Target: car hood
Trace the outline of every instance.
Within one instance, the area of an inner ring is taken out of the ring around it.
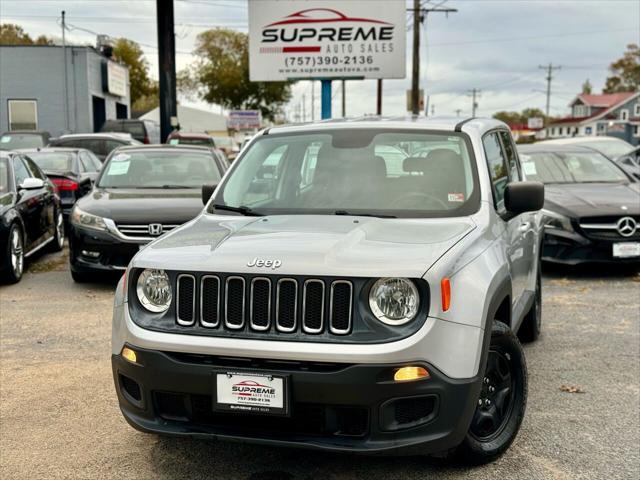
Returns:
[[[150,244],[134,258],[133,265],[137,267],[151,267],[171,270],[290,275],[366,276],[387,276],[420,277],[448,250],[475,228],[475,223],[468,217],[449,219],[387,219],[364,217],[309,215],[285,215],[262,217],[227,217],[204,214],[189,223]],[[254,259],[280,261],[280,267],[248,267]]]
[[[640,214],[640,193],[639,184],[634,183],[626,184],[611,184],[603,183],[599,184],[545,184],[545,208],[572,217],[599,216],[625,214]]]
[[[181,224],[193,219],[203,208],[200,189],[116,189],[95,188],[87,195],[81,198],[77,204],[80,209],[86,212],[113,220],[117,223],[139,223],[146,224],[150,223]]]

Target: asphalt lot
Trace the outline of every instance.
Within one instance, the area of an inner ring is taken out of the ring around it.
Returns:
[[[110,332],[112,295],[115,283],[77,285],[71,280],[63,254],[43,257],[30,264],[20,285],[0,285],[0,477],[4,479],[65,478],[132,478],[136,479],[205,478],[266,480],[464,478],[553,479],[628,479],[640,477],[640,275],[597,269],[577,270],[555,269],[544,277],[543,335],[536,344],[525,347],[530,377],[529,404],[523,427],[516,441],[506,455],[492,465],[471,469],[455,467],[430,459],[351,456],[219,442],[210,442],[158,437],[134,431],[120,415],[112,382],[110,362]]]

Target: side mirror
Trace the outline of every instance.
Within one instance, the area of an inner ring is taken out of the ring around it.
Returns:
[[[523,181],[510,183],[506,185],[504,193],[504,204],[510,219],[522,213],[540,210],[544,204],[544,186],[541,182],[533,181]]]
[[[26,190],[30,190],[39,189],[44,187],[44,181],[41,179],[30,177],[28,178],[27,178],[19,185],[19,189]]]
[[[202,201],[205,206],[213,194],[217,186],[217,185],[210,184],[206,184],[202,186]]]

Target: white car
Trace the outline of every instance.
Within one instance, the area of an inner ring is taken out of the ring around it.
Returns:
[[[537,339],[541,326],[540,252],[541,230],[535,211],[542,207],[545,189],[541,183],[523,181],[519,159],[508,126],[494,119],[448,119],[362,120],[275,127],[261,132],[243,151],[217,187],[203,186],[204,211],[197,218],[148,245],[134,257],[117,289],[113,318],[112,355],[113,373],[121,411],[131,426],[149,432],[354,452],[450,453],[472,463],[489,462],[503,453],[514,440],[524,415],[527,395],[527,376],[524,355],[516,334],[528,341]],[[408,152],[427,151],[427,155],[413,156]]]

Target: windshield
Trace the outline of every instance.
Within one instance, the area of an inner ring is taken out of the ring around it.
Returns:
[[[103,169],[98,183],[98,187],[116,188],[201,188],[203,184],[217,184],[221,177],[214,160],[211,156],[205,153],[183,152],[174,150],[168,151],[159,151],[138,151],[116,152],[107,163]]]
[[[232,148],[234,144],[233,145],[233,140],[229,137],[214,137],[214,141],[217,146],[220,147]]]
[[[48,171],[55,171],[64,172],[73,171],[73,160],[74,154],[69,152],[32,152],[27,155],[43,170]]]
[[[8,160],[5,156],[5,158],[0,158],[0,195],[6,194],[9,190],[9,179]]]
[[[2,135],[0,138],[0,149],[10,150],[17,149],[36,148],[44,146],[42,136],[35,134],[16,134],[15,133]]]
[[[602,182],[627,182],[628,178],[610,161],[602,155],[596,152],[581,152],[555,153],[542,152],[538,153],[524,153],[520,154],[523,170],[528,180],[536,180],[545,183],[579,183]]]
[[[473,213],[477,208],[479,195],[473,161],[466,135],[454,133],[428,133],[405,131],[343,129],[316,133],[263,136],[251,145],[218,193],[209,210],[221,212],[220,206],[248,208],[259,214],[297,213],[304,214],[364,214],[395,217],[452,216]]]
[[[582,145],[594,149],[611,159],[615,159],[630,152],[633,148],[633,146],[623,140],[617,139],[585,142],[580,145]]]

